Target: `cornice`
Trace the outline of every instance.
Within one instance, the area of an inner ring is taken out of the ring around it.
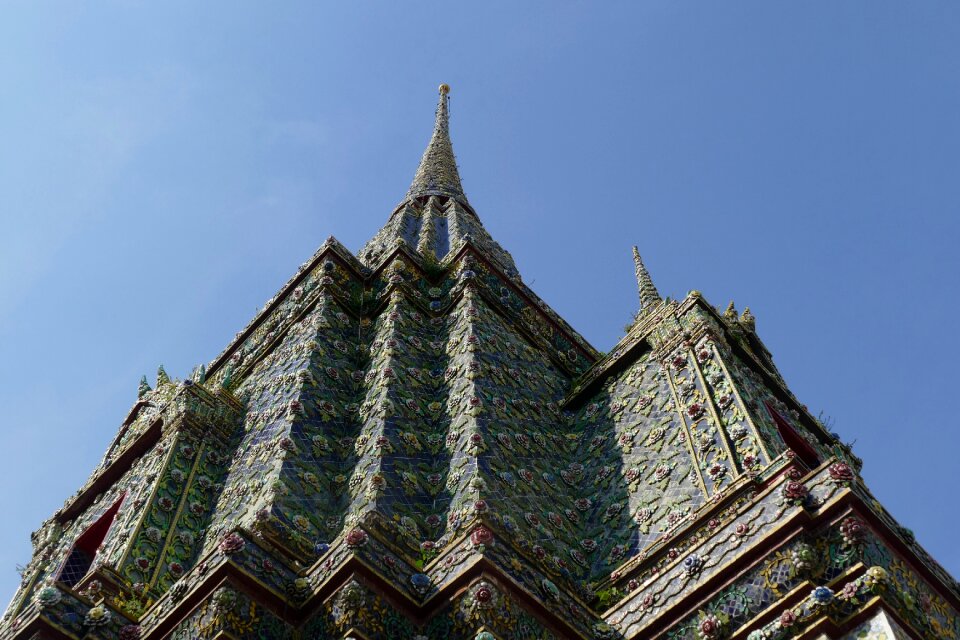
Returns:
[[[197,583],[175,594],[169,592],[140,617],[144,640],[163,639],[222,585],[242,590],[290,625],[299,627],[321,610],[325,602],[353,579],[367,585],[416,624],[424,624],[472,584],[484,579],[491,582],[562,638],[584,638],[591,637],[546,606],[483,553],[478,553],[430,597],[418,602],[361,555],[352,551],[299,603],[249,573],[233,556],[214,550],[201,559]],[[842,488],[814,510],[797,508],[748,550],[687,592],[659,616],[648,620],[640,633],[649,638],[659,638],[681,621],[696,613],[707,599],[736,583],[736,578],[800,536],[826,530],[852,514],[866,518],[880,538],[897,545],[885,523],[871,516],[872,506],[864,503],[855,490]],[[3,640],[25,638],[39,631],[53,638],[79,638],[41,615],[42,611],[32,604],[18,616],[17,624],[0,633]],[[796,607],[818,583],[808,579],[797,584],[789,592],[741,627],[730,631],[729,640],[739,640],[752,630],[775,619],[783,609]],[[809,638],[824,630],[838,632],[851,629],[879,606],[883,599],[876,598],[847,618],[837,619],[825,614],[806,621],[806,626],[792,637]],[[899,546],[897,552],[955,607],[960,606],[960,599],[952,589],[943,589],[943,584],[921,566],[911,549]],[[867,568],[863,563],[853,565],[824,584],[839,593],[839,586],[861,577]],[[636,596],[632,595],[596,617],[597,622],[611,619]],[[827,462],[803,478],[808,483],[826,474]],[[99,603],[65,588],[64,592],[90,607]],[[776,481],[754,498],[754,505],[781,483]],[[315,575],[323,564],[319,561],[298,575]],[[114,615],[124,619],[123,613],[101,599]],[[248,545],[256,545],[256,537],[244,532]],[[908,629],[910,625],[897,617],[898,622]],[[713,508],[724,508],[719,501]]]

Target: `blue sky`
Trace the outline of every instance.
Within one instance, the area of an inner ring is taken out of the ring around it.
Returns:
[[[437,84],[451,83],[452,132],[467,195],[492,234],[513,254],[527,283],[602,351],[616,343],[637,305],[629,246],[637,243],[662,292],[677,298],[696,288],[716,305],[750,305],[760,333],[795,393],[848,441],[865,461],[864,476],[876,495],[954,575],[960,575],[956,484],[958,432],[956,383],[960,208],[960,4],[953,2],[762,2],[484,3],[466,12],[445,3],[97,3],[6,2],[0,8],[0,454],[0,600],[16,587],[15,565],[30,559],[29,534],[86,480],[135,398],[138,379],[161,364],[175,377],[212,358],[331,233],[354,251],[376,231],[405,193],[431,129]]]

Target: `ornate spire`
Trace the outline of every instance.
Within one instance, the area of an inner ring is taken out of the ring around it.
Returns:
[[[444,196],[457,199],[466,205],[466,198],[462,188],[449,134],[449,85],[441,84],[439,88],[440,97],[436,112],[436,119],[434,132],[421,160],[407,195],[408,200],[425,196]]]
[[[651,277],[644,264],[639,253],[638,249],[635,245],[633,248],[633,254],[640,301],[641,305],[641,310],[650,308],[662,300],[662,299],[653,282]]]

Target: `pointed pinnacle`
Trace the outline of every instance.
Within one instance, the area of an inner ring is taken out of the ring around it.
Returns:
[[[745,307],[741,315],[739,320],[741,324],[747,327],[751,330],[755,330],[756,324],[756,320],[754,315],[750,311],[749,307]]]
[[[168,384],[171,382],[169,377],[164,368],[163,365],[159,365],[157,373],[157,386],[158,388],[163,385]]]
[[[662,299],[653,282],[651,277],[642,260],[637,247],[633,246],[633,255],[641,309],[647,309],[662,301]]]
[[[737,314],[734,302],[732,299],[723,314],[725,319],[732,320],[737,320]]]
[[[407,195],[408,199],[431,195],[455,198],[465,203],[466,199],[462,188],[449,134],[449,86],[443,83],[439,89],[440,97],[436,112],[435,130],[423,155]]]
[[[146,376],[144,375],[141,379],[139,383],[138,392],[138,399],[142,398],[148,393],[152,390],[148,383]]]

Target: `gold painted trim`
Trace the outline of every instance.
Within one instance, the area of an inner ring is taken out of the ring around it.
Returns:
[[[686,421],[673,378],[673,374],[668,365],[663,365],[663,363],[659,363],[666,371],[668,384],[670,388],[676,410],[683,428],[686,435],[685,441],[699,483],[704,495],[704,503],[708,502],[712,495],[706,486],[700,467],[700,462],[698,457],[695,452],[692,435]]]
[[[697,359],[695,348],[691,347],[687,349],[688,355],[692,360],[693,368],[704,391],[704,401],[708,405],[711,415],[715,421],[720,440],[729,457],[733,469],[731,471],[738,475],[743,475],[743,468],[734,450],[732,443],[729,439],[725,426],[717,409],[715,402]]]
[[[140,532],[149,511],[149,507],[153,504],[159,489],[160,479],[164,470],[168,467],[173,456],[176,450],[176,445],[181,437],[181,433],[175,432],[170,442],[170,446],[165,458],[160,466],[160,471],[147,500],[144,504],[144,509],[137,520],[135,525],[132,530],[128,543],[116,565],[116,572],[121,576],[120,571],[129,558],[131,552],[138,533]],[[163,439],[163,434],[154,446],[154,449]]]
[[[158,580],[163,566],[162,562],[168,553],[171,541],[176,531],[176,527],[188,497],[191,485],[204,454],[207,447],[207,443],[201,441],[198,447],[197,453],[189,475],[187,479],[184,483],[183,494],[181,498],[177,509],[170,521],[170,529],[158,556],[158,563],[153,575],[148,584],[148,589],[152,589]],[[159,479],[156,487],[159,488]],[[176,449],[171,447],[172,451]]]
[[[768,449],[756,426],[748,408],[741,395],[720,353],[714,340],[712,347],[714,352],[714,356],[718,361],[744,415],[747,422],[752,429],[758,445],[765,456],[769,464],[773,461],[774,457]]]

